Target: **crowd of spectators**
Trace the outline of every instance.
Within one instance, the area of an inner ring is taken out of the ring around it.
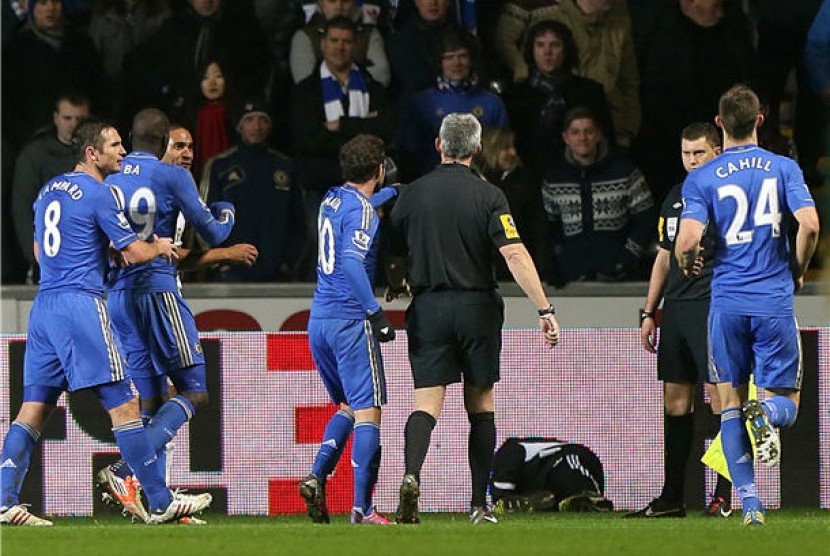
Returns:
[[[37,282],[31,250],[31,205],[37,190],[50,176],[70,169],[69,140],[79,119],[91,114],[113,120],[124,133],[138,109],[157,107],[194,135],[194,179],[209,200],[232,200],[237,207],[238,228],[229,240],[256,244],[262,264],[248,269],[223,268],[200,274],[214,280],[259,282],[312,280],[316,253],[316,212],[324,191],[340,182],[337,157],[340,146],[360,132],[381,136],[403,182],[411,181],[429,172],[438,160],[433,141],[444,114],[461,111],[473,113],[485,127],[484,148],[474,163],[481,175],[506,191],[517,224],[545,281],[557,285],[580,280],[644,280],[654,248],[655,208],[684,174],[675,148],[682,128],[695,121],[712,121],[719,95],[734,83],[748,83],[760,92],[769,110],[761,145],[798,159],[811,189],[823,185],[820,159],[828,154],[830,99],[830,0],[674,0],[662,2],[631,0],[2,0],[2,283]]]

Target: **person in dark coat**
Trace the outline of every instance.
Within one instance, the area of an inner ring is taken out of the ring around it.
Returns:
[[[575,75],[574,70],[578,64],[578,51],[572,33],[567,26],[557,21],[543,20],[531,27],[525,44],[524,55],[527,64],[530,69],[528,78],[507,91],[505,99],[512,127],[517,135],[516,145],[520,156],[527,166],[540,177],[551,163],[561,159],[564,148],[562,137],[564,115],[571,108],[578,106],[588,107],[598,118],[604,134],[608,138],[613,137],[613,125],[607,99],[601,84],[591,79]]]

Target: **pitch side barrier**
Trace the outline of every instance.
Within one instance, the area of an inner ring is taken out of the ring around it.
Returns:
[[[292,331],[305,330],[310,304],[314,289],[314,284],[185,284],[183,292],[202,330]],[[565,328],[594,327],[622,327],[639,326],[638,315],[646,296],[647,284],[643,282],[629,283],[577,283],[558,290],[548,289],[561,323]],[[0,333],[25,333],[28,316],[35,290],[33,286],[5,286],[0,289],[2,315]],[[817,282],[808,282],[803,291],[796,296],[796,313],[800,325],[809,327],[830,326],[830,307]],[[502,283],[499,288],[506,305],[506,328],[521,329],[538,327],[536,313],[515,283]],[[408,303],[405,299],[386,304],[382,299],[383,292],[379,289],[376,294],[393,324],[402,325],[404,311]]]
[[[304,332],[204,332],[202,342],[206,356],[211,404],[179,432],[173,453],[172,486],[214,493],[213,513],[268,515],[303,512],[305,508],[296,490],[298,480],[308,472],[332,407],[317,376]],[[501,363],[502,382],[497,387],[498,443],[508,436],[535,434],[559,437],[591,446],[605,464],[608,496],[620,510],[644,507],[662,486],[662,405],[655,358],[641,348],[638,329],[631,326],[620,328],[565,328],[560,345],[552,350],[543,346],[537,330],[506,330]],[[96,469],[117,457],[108,417],[91,394],[82,392],[60,398],[59,407],[44,431],[42,446],[34,455],[21,500],[32,503],[34,513],[52,515],[87,515],[110,511],[98,502],[93,479]],[[830,438],[830,327],[802,328],[804,359],[804,389],[798,423],[782,433],[783,453],[780,467],[759,467],[757,482],[763,500],[770,507],[830,507],[830,444],[819,440]],[[468,503],[469,475],[466,452],[468,424],[458,384],[449,388],[450,399],[433,434],[432,446],[423,470],[422,511],[465,511]],[[383,458],[375,500],[381,511],[393,511],[397,504],[397,489],[403,470],[403,429],[412,405],[412,381],[407,360],[407,336],[402,332],[394,342],[382,345],[390,402],[385,408],[382,430]],[[0,339],[0,433],[5,433],[21,402],[25,335],[4,333]],[[347,452],[328,484],[328,501],[333,512],[346,512],[351,506],[353,476]],[[703,508],[705,493],[713,490],[714,473],[692,463],[687,482],[687,504]],[[698,412],[694,453],[699,457],[707,443],[708,415]],[[568,311],[561,311],[562,321],[569,322]]]

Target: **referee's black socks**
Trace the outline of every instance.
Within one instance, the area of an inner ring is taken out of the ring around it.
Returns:
[[[690,413],[680,416],[664,415],[664,440],[665,444],[664,463],[664,486],[661,498],[669,502],[683,503],[684,497],[684,486],[686,470],[692,447],[694,424],[694,415]]]
[[[484,507],[486,503],[486,490],[496,444],[496,429],[494,419],[494,411],[468,414],[470,425],[468,455],[472,479],[472,494],[471,507]]]
[[[420,472],[430,444],[431,434],[437,420],[433,416],[426,412],[418,410],[409,415],[405,428],[405,473],[414,475],[420,481]]]

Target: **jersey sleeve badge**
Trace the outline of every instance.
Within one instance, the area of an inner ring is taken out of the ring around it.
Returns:
[[[677,233],[678,225],[678,217],[669,217],[666,222],[666,232],[668,236],[669,241],[674,241]]]
[[[352,242],[355,246],[364,251],[368,251],[371,240],[371,238],[368,234],[361,230],[355,230],[352,238]]]
[[[508,239],[515,239],[519,238],[519,234],[512,217],[510,214],[501,214],[499,218],[506,237]]]

